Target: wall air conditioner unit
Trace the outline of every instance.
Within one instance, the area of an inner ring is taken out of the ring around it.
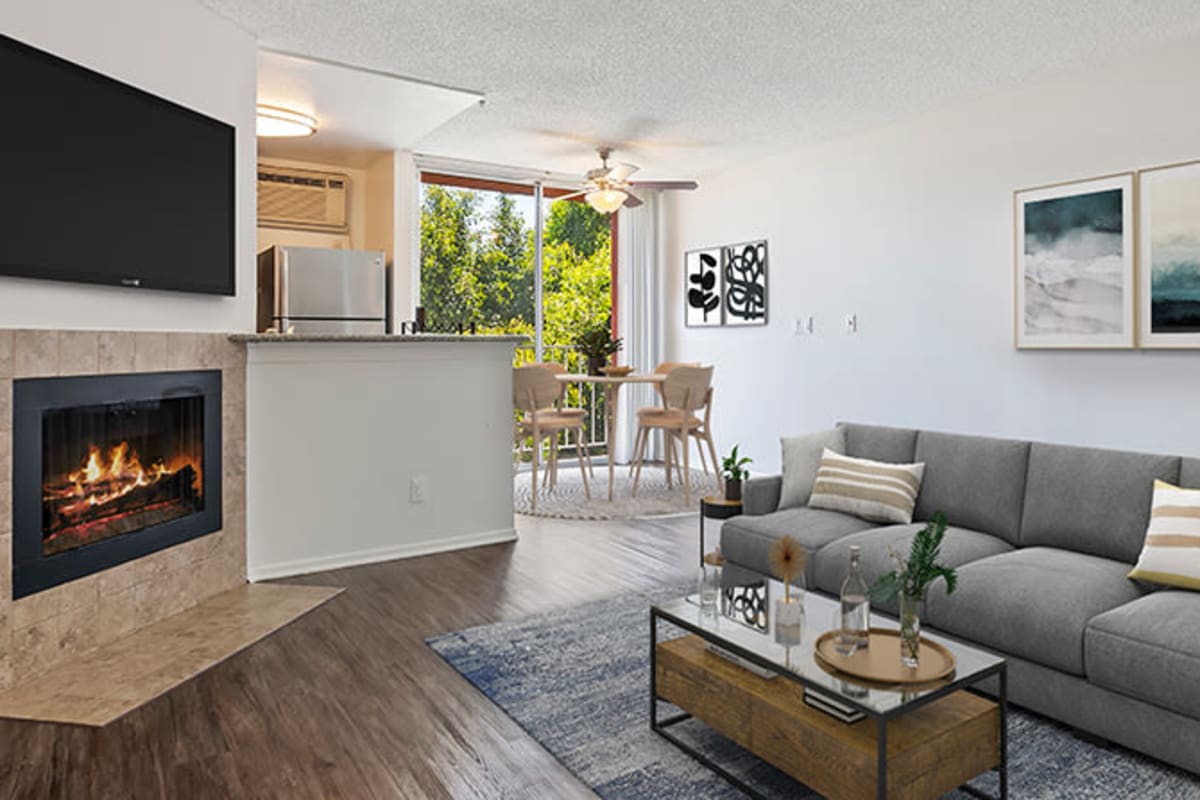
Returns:
[[[347,210],[349,179],[345,174],[293,169],[260,164],[258,168],[257,197],[258,225],[262,227],[322,231],[344,233],[348,232]]]

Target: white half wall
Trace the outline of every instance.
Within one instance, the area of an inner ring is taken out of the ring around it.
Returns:
[[[0,325],[8,327],[75,329],[202,331],[252,330],[254,325],[255,165],[254,109],[256,90],[256,42],[250,34],[190,0],[124,0],[114,3],[85,2],[81,0],[6,0],[0,19],[1,33],[236,126],[236,227],[237,297],[227,298],[44,281],[0,276]]]
[[[279,342],[249,344],[247,372],[247,571],[253,581],[516,539],[513,516],[511,369],[514,341]],[[424,500],[415,502],[410,492],[413,478],[424,480]]]
[[[1200,384],[1200,352],[1017,352],[1013,345],[1013,190],[1200,158],[1200,106],[1193,102],[1200,65],[1200,41],[1121,59],[1004,94],[701,179],[700,191],[668,194],[667,359],[715,363],[714,430],[722,451],[739,442],[759,474],[779,469],[779,436],[824,428],[848,420],[1191,455],[1200,455],[1200,426],[1195,423]],[[761,238],[770,240],[769,323],[766,327],[691,329],[683,327],[682,263],[684,250]],[[795,319],[814,315],[815,335],[794,335]],[[859,333],[843,333],[843,317],[857,314]]]

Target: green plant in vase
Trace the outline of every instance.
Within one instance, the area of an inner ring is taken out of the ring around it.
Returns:
[[[622,349],[623,343],[622,339],[613,337],[610,325],[605,322],[586,329],[580,333],[576,341],[576,346],[587,361],[588,374],[598,375],[610,357]]]
[[[893,551],[891,555],[897,566],[895,570],[880,577],[870,589],[872,602],[886,604],[898,598],[900,616],[901,660],[905,667],[915,668],[919,662],[920,620],[928,586],[938,578],[944,579],[947,595],[956,589],[957,577],[955,570],[939,563],[941,545],[945,535],[947,524],[943,512],[936,512],[926,526],[915,535],[907,560]]]
[[[749,471],[744,468],[753,461],[750,457],[739,457],[738,450],[740,445],[735,445],[729,455],[722,460],[722,475],[724,483],[726,499],[732,501],[741,499],[741,490],[743,481],[749,476]]]

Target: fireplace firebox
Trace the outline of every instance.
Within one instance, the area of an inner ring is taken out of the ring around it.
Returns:
[[[13,598],[20,598],[221,529],[221,371],[199,371],[16,380],[13,385]]]

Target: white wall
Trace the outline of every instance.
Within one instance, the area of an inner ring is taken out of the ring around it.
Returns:
[[[516,539],[513,523],[511,365],[514,342],[477,340],[466,342],[311,343],[285,342],[249,344],[247,374],[247,464],[248,574],[257,580]],[[426,501],[410,502],[410,480],[423,475],[426,481]]]
[[[1013,190],[1200,157],[1200,105],[1196,104],[1195,76],[1200,73],[1200,42],[1189,42],[986,99],[702,179],[699,192],[668,193],[667,358],[710,362],[717,365],[714,428],[722,450],[740,442],[760,473],[779,468],[778,436],[823,428],[840,419],[1193,455],[1199,454],[1200,352],[1017,352],[1013,346]],[[770,245],[769,325],[764,328],[684,329],[681,260],[686,249],[767,237]],[[794,319],[805,314],[816,315],[816,336],[793,336]],[[860,333],[844,335],[840,323],[846,312],[859,314]]]
[[[252,36],[190,0],[129,0],[101,3],[78,0],[6,0],[0,18],[0,32],[236,126],[237,297],[227,298],[0,277],[0,326],[40,328],[215,331],[252,329],[254,324],[255,171],[254,112],[257,44]]]

